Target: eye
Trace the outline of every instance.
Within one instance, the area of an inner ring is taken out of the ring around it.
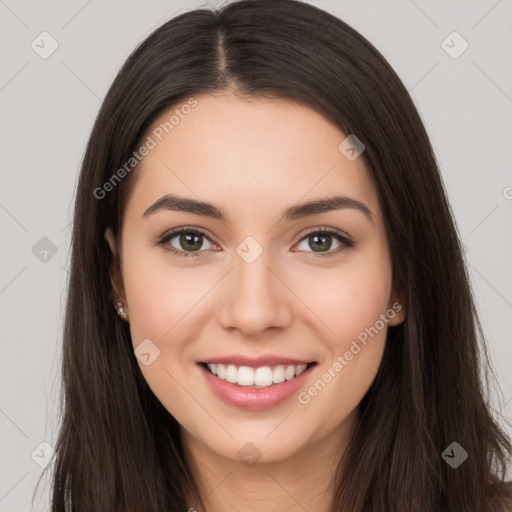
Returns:
[[[355,246],[354,242],[346,236],[335,230],[327,228],[318,229],[311,231],[299,241],[298,248],[302,244],[313,248],[313,251],[309,251],[302,246],[302,250],[314,253],[307,257],[327,257],[339,254],[343,251]],[[334,238],[339,245],[333,250],[331,250],[333,243]]]
[[[205,240],[214,247],[218,247],[212,241],[209,236],[197,228],[181,227],[173,230],[163,235],[155,244],[163,247],[163,249],[180,257],[197,257],[202,256],[202,252],[208,249],[203,246]],[[355,242],[340,232],[329,228],[317,228],[310,231],[297,244],[301,251],[312,253],[308,257],[327,257],[339,254],[343,251],[355,246]],[[300,249],[301,244],[312,247],[314,251],[309,251],[303,247]],[[339,246],[332,250],[333,238]]]
[[[201,255],[200,252],[206,250],[203,242],[206,240],[214,246],[215,246],[209,237],[204,233],[196,228],[180,227],[165,234],[157,241],[157,245],[162,246],[165,250],[182,257],[196,257]]]

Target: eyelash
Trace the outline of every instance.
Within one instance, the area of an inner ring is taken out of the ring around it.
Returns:
[[[200,235],[212,243],[215,244],[205,232],[198,228],[179,227],[163,235],[157,240],[156,245],[161,246],[164,250],[180,257],[200,257],[202,251],[192,252],[182,251],[166,244],[176,236],[184,233],[189,234]],[[339,248],[325,253],[313,253],[307,258],[327,257],[334,256],[348,249],[355,247],[355,242],[335,230],[325,227],[315,228],[305,233],[304,236],[296,243],[299,243],[312,234],[325,235],[333,236],[342,244]]]

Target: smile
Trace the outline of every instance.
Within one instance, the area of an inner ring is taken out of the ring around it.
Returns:
[[[208,370],[222,380],[245,387],[260,388],[269,387],[273,385],[288,381],[302,374],[307,368],[309,364],[293,365],[277,365],[273,367],[265,366],[254,368],[247,366],[238,366],[231,364],[209,364],[203,363]]]
[[[211,363],[202,362],[196,364],[206,382],[215,395],[229,405],[239,408],[253,410],[264,410],[278,405],[299,391],[307,382],[318,364],[317,362],[295,365],[258,366],[253,368],[248,366],[237,366],[233,364]]]

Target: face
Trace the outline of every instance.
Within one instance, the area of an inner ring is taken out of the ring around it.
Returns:
[[[392,270],[386,234],[376,192],[361,157],[353,159],[353,152],[338,149],[347,136],[314,110],[293,102],[267,99],[243,99],[227,93],[195,96],[196,103],[166,134],[161,128],[177,107],[159,117],[147,133],[155,143],[136,171],[138,175],[124,213],[121,236],[117,246],[109,229],[105,234],[116,257],[112,271],[128,319],[133,345],[141,372],[158,399],[179,422],[185,437],[202,449],[234,461],[253,451],[264,462],[284,460],[325,440],[345,434],[356,418],[358,405],[374,379],[382,357],[388,327],[400,323],[405,318],[400,299],[392,288]],[[303,204],[339,197],[327,206],[302,208]],[[200,363],[216,361],[214,376]],[[213,205],[190,208],[195,200]],[[158,202],[165,195],[174,195],[174,201]],[[228,380],[221,379],[223,360]]]

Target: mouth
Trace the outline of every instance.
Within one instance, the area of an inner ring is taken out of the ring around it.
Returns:
[[[255,367],[240,365],[202,362],[198,363],[201,366],[209,373],[221,380],[233,384],[242,388],[256,389],[263,388],[269,388],[295,379],[318,364],[315,360],[314,362],[302,364],[281,364],[269,366],[263,366]]]
[[[204,378],[206,383],[217,397],[229,405],[241,409],[253,411],[261,411],[275,407],[289,399],[314,378],[315,368],[319,363],[294,360],[287,360],[285,364],[272,364],[277,361],[273,358],[268,358],[266,362],[272,366],[262,366],[262,357],[258,360],[242,360],[238,357],[238,365],[217,359],[213,362],[198,362],[197,366]],[[254,366],[246,366],[250,363]],[[282,358],[279,362],[284,363]]]

